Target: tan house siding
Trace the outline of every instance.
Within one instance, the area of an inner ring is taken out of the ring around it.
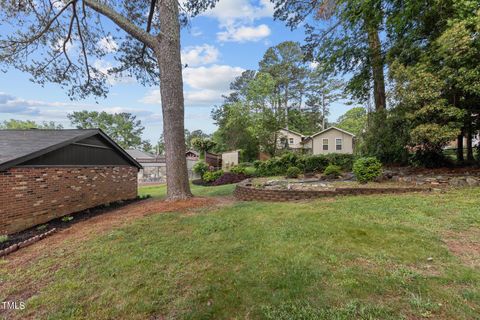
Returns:
[[[310,143],[312,144],[312,153],[315,154],[342,153],[345,154],[352,154],[354,149],[353,141],[354,137],[351,135],[335,128],[332,128],[329,130],[314,136],[313,137]],[[342,145],[342,149],[337,151],[336,146],[336,139],[341,139]],[[328,150],[323,150],[323,139],[328,139]]]
[[[277,148],[281,149],[285,147],[285,143],[282,143],[282,138],[284,138],[288,139],[289,143],[288,144],[290,148],[295,149],[299,149],[303,148],[303,145],[301,144],[302,140],[302,135],[297,134],[291,131],[288,131],[284,129],[280,129],[278,133],[277,142]]]

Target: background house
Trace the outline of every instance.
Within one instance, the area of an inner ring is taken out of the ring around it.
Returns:
[[[141,164],[143,168],[139,170],[138,175],[138,184],[150,184],[166,183],[166,159],[164,155],[154,155],[150,153],[140,150],[134,149],[128,149],[127,152],[137,161]],[[186,153],[187,167],[189,179],[194,179],[198,178],[192,170],[193,166],[199,159],[198,153],[192,150],[187,150]]]
[[[1,188],[0,199],[0,234],[8,234],[23,230],[59,217],[100,205],[117,201],[137,198],[137,173],[141,165],[99,129],[83,130],[74,130],[0,130],[0,184]]]
[[[354,141],[355,135],[351,133],[341,129],[334,127],[330,127],[311,136],[304,140],[303,145],[304,143],[305,148],[311,150],[311,154],[325,154],[334,153],[353,154],[354,150]]]
[[[277,134],[277,149],[282,150],[280,149],[285,149],[288,144],[288,149],[295,151],[300,151],[305,147],[302,143],[306,136],[305,136],[300,133],[291,130],[285,129],[280,129]]]

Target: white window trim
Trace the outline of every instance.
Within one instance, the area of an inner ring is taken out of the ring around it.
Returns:
[[[289,141],[289,144],[294,144],[294,138],[292,138],[290,137],[288,141]]]
[[[324,151],[328,151],[329,147],[329,139],[327,138],[322,138],[322,150]],[[325,147],[325,146],[327,146],[326,150]],[[326,144],[324,143],[327,142]]]
[[[343,150],[343,138],[336,138],[335,141],[335,149],[336,151],[340,151]],[[337,149],[337,146],[340,145],[340,149]],[[338,140],[340,140],[340,144],[337,143]]]

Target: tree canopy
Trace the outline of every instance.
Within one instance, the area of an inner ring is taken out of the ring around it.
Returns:
[[[11,120],[6,120],[1,123],[0,124],[0,129],[63,129],[63,126],[60,124],[58,124],[53,121],[43,121],[42,123],[38,123],[34,121],[30,120],[23,120],[9,119]]]

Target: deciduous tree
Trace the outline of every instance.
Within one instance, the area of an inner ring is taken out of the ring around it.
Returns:
[[[142,139],[142,134],[145,128],[141,123],[141,121],[136,119],[136,116],[129,113],[115,113],[113,114],[105,112],[89,111],[83,110],[85,111],[77,111],[67,115],[70,120],[72,125],[79,129],[85,129],[100,128],[112,138],[117,143],[124,148],[140,148],[144,142]]]

